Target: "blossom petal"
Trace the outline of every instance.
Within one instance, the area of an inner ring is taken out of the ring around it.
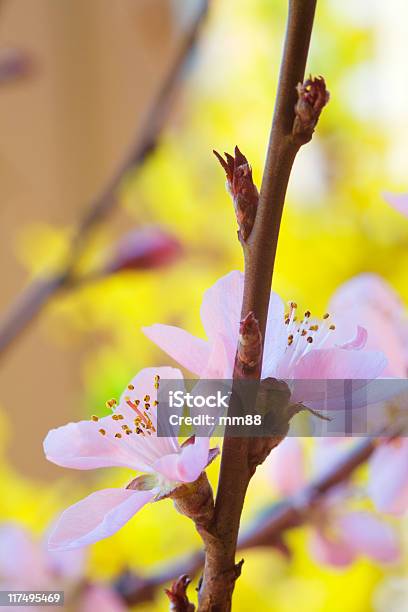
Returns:
[[[182,482],[193,482],[197,479],[208,464],[209,442],[209,438],[196,438],[194,443],[181,448],[179,453],[166,456],[159,459],[154,466],[155,471],[159,472],[167,479],[171,481]]]
[[[46,558],[41,549],[33,540],[32,535],[18,524],[10,522],[11,523],[4,523],[0,528],[0,576],[4,579],[12,581],[21,580],[22,583],[29,582],[29,578],[33,570],[46,576]]]
[[[407,373],[408,363],[406,336],[408,338],[408,323],[401,300],[391,286],[377,275],[371,274],[361,274],[341,285],[332,297],[329,309],[334,315],[338,332],[344,337],[351,335],[356,324],[362,324],[368,333],[366,349],[383,351],[387,357],[388,364],[383,373],[384,376],[405,377]]]
[[[199,376],[201,375],[209,360],[210,352],[210,348],[208,342],[200,338],[195,337],[184,330],[173,326],[158,324],[142,328],[143,333],[184,368]]]
[[[48,460],[62,467],[86,470],[107,467],[127,467],[144,471],[150,471],[149,463],[139,458],[128,444],[124,438],[120,440],[115,438],[114,424],[110,417],[105,417],[97,423],[90,421],[83,421],[68,424],[52,430],[48,433],[44,441],[44,451]],[[106,431],[106,435],[99,434],[99,429]]]
[[[372,513],[360,511],[361,512],[351,512],[339,518],[339,527],[342,531],[356,554],[364,555],[381,563],[389,563],[397,561],[400,553],[397,536],[391,525],[384,521],[379,519]]]
[[[204,328],[210,341],[214,341],[219,334],[222,334],[236,345],[238,334],[243,295],[244,277],[242,273],[238,271],[233,271],[220,279],[211,287],[204,294],[200,313]]]
[[[92,584],[87,585],[82,596],[81,607],[81,612],[127,612],[128,608],[124,603],[122,598],[113,589],[101,584]]]
[[[264,351],[263,359],[262,376],[264,378],[276,376],[279,361],[281,360],[287,347],[287,327],[284,322],[284,303],[278,294],[271,292],[268,310],[267,324],[265,336]]]
[[[336,567],[344,567],[350,565],[354,560],[356,555],[348,540],[337,534],[330,534],[330,537],[324,530],[318,529],[311,534],[310,541],[310,549],[313,556],[317,561],[323,565],[328,565]]]
[[[376,351],[365,351],[363,352],[338,348],[312,350],[300,359],[294,370],[294,379],[318,379],[322,380],[339,379],[373,380],[380,376],[384,369],[387,363],[386,357],[382,352]]]
[[[366,329],[358,324],[354,337],[350,340],[340,345],[340,348],[348,350],[362,350],[366,346],[368,337],[368,333]]]
[[[139,510],[154,497],[156,491],[138,491],[126,489],[118,489],[113,488],[96,491],[64,511],[57,522],[49,538],[49,550],[69,550],[91,544],[110,536],[120,529]]]
[[[379,511],[395,514],[402,514],[408,510],[408,439],[404,438],[400,438],[389,442],[378,447],[371,460],[369,466],[369,475],[368,492]]]
[[[398,194],[387,192],[383,194],[385,200],[394,208],[399,212],[408,217],[408,194]]]
[[[266,465],[267,472],[272,482],[277,488],[280,494],[286,496],[296,493],[303,487],[306,481],[305,466],[305,456],[304,449],[299,438],[292,437],[288,437],[276,447],[267,460]]]

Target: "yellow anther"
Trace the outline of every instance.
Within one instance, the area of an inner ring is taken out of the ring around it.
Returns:
[[[93,419],[91,420],[95,422],[99,421],[99,417],[95,415],[92,415],[91,419]]]
[[[104,429],[99,429],[99,433],[104,436],[105,434],[106,436],[106,430]]]

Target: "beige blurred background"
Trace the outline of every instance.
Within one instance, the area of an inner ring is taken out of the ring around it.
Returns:
[[[0,175],[1,185],[0,222],[2,230],[0,245],[0,269],[1,279],[0,308],[3,312],[27,282],[27,275],[15,252],[15,238],[24,227],[39,221],[62,226],[75,223],[87,202],[103,185],[122,158],[140,125],[160,82],[169,66],[182,33],[180,11],[184,9],[183,3],[166,0],[57,0],[4,0],[0,6],[0,46],[20,48],[32,57],[34,68],[29,76],[0,86]],[[10,418],[10,435],[18,437],[18,444],[9,444],[9,460],[27,476],[58,475],[58,468],[44,461],[38,441],[55,422],[55,411],[61,424],[74,417],[73,405],[82,392],[76,350],[64,351],[51,342],[44,323],[46,312],[8,351],[0,366],[0,405]],[[41,402],[31,400],[40,395],[45,396]]]

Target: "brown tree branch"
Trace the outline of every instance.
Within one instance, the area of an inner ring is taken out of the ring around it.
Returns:
[[[175,92],[187,60],[195,44],[208,7],[208,2],[203,2],[199,12],[195,17],[180,46],[170,70],[156,95],[149,113],[143,122],[143,131],[135,140],[123,161],[101,193],[90,202],[85,213],[76,230],[69,257],[63,269],[52,276],[34,280],[22,293],[10,307],[0,323],[0,355],[2,356],[11,345],[34,320],[53,296],[63,289],[69,289],[74,285],[72,275],[78,260],[86,245],[91,232],[117,205],[117,192],[126,174],[140,167],[148,156],[154,149],[168,114],[169,106]]]
[[[269,506],[243,531],[238,540],[237,550],[245,550],[261,547],[280,547],[284,534],[289,530],[308,523],[308,511],[322,500],[326,494],[338,485],[345,482],[353,476],[354,472],[370,458],[379,443],[387,442],[388,438],[376,439],[365,438],[360,440],[340,458],[338,462],[325,474],[317,477],[300,490],[296,494]],[[187,574],[192,578],[204,564],[204,552],[198,551],[190,555],[174,560],[150,576],[143,578],[130,573],[124,574],[116,584],[117,589],[128,605],[132,605],[153,600],[157,589],[172,581],[182,574]]]
[[[293,136],[297,98],[297,85],[303,81],[314,18],[316,0],[289,0],[289,14],[275,109],[259,201],[254,225],[248,239],[244,244],[245,272],[242,320],[252,311],[257,321],[263,338],[265,334],[268,307],[280,225],[288,181],[295,157],[302,143]],[[258,443],[248,438],[233,438],[226,431],[223,447],[218,490],[216,499],[214,521],[205,540],[206,557],[203,578],[199,593],[199,612],[228,612],[231,608],[231,602],[235,581],[240,571],[240,565],[235,565],[235,554],[241,514],[248,484],[258,462],[256,455],[263,458],[280,440],[267,440],[268,448],[255,448]],[[259,378],[262,365],[261,358],[256,367],[243,374],[237,360],[234,371],[234,378]]]

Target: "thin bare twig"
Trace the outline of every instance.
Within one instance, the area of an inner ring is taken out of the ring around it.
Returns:
[[[170,70],[156,95],[148,115],[144,121],[142,133],[138,134],[123,161],[101,193],[90,202],[85,213],[76,230],[69,257],[63,269],[52,276],[35,280],[29,285],[10,307],[8,312],[0,323],[0,356],[4,353],[38,315],[51,298],[62,289],[69,289],[72,285],[72,274],[76,264],[87,243],[90,234],[95,227],[99,223],[110,213],[117,203],[117,190],[128,171],[138,169],[154,149],[168,113],[169,106],[180,79],[187,59],[196,42],[199,31],[207,12],[208,2],[204,1],[182,41]]]

